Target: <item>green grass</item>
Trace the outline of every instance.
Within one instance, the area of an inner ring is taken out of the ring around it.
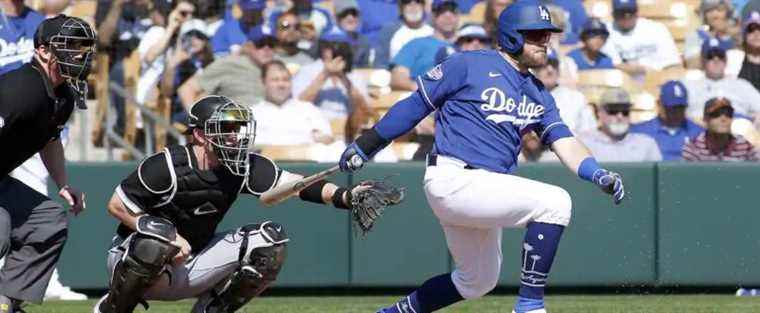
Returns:
[[[570,296],[562,295],[548,297],[547,309],[552,313],[676,313],[684,312],[693,313],[739,313],[760,312],[760,298],[742,298],[726,295],[615,295]],[[297,313],[352,312],[361,312],[374,313],[376,309],[397,300],[399,296],[385,297],[380,296],[366,297],[353,296],[339,297],[264,297],[255,299],[239,312],[254,313]],[[489,296],[484,298],[461,303],[440,312],[457,313],[509,313],[515,300],[514,296]],[[51,301],[41,305],[30,305],[25,308],[28,313],[89,313],[94,302],[95,301],[73,302]],[[151,302],[150,313],[188,313],[194,302],[189,301],[173,302],[155,302]],[[144,312],[141,307],[135,312]]]

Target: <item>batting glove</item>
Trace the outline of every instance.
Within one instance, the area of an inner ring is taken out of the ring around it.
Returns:
[[[615,205],[620,204],[623,198],[625,197],[625,193],[622,178],[618,173],[612,172],[604,169],[600,169],[595,172],[593,176],[593,182],[598,186],[606,193],[612,195]]]
[[[341,171],[346,172],[353,172],[362,168],[364,163],[369,159],[365,153],[358,146],[355,142],[346,148],[342,154],[338,163]]]

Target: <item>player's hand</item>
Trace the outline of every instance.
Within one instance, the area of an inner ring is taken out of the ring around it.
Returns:
[[[347,147],[342,154],[339,161],[339,165],[342,172],[353,172],[362,168],[364,163],[369,160],[368,159],[367,155],[360,149],[356,143],[353,143]]]
[[[60,190],[58,194],[62,198],[70,205],[70,212],[74,214],[75,216],[82,212],[86,207],[85,194],[76,188],[72,187],[68,185],[64,185]]]
[[[624,186],[623,184],[622,177],[617,173],[602,169],[594,173],[593,179],[594,183],[600,187],[604,192],[609,194],[613,196],[613,200],[616,205],[620,203],[625,196]]]
[[[178,233],[175,240],[170,243],[179,248],[179,252],[174,256],[173,260],[173,264],[177,265],[182,264],[187,260],[190,255],[192,250],[190,245],[188,241],[180,235]]]

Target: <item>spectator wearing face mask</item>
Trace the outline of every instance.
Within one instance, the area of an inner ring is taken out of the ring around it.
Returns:
[[[599,124],[599,128],[580,133],[579,138],[600,162],[625,162],[658,161],[662,160],[662,156],[656,142],[648,136],[641,134],[629,132],[630,128],[630,117],[631,101],[627,92],[620,88],[613,88],[605,91],[602,95],[596,111]]]
[[[414,39],[432,35],[434,31],[433,27],[425,23],[424,19],[425,15],[424,0],[397,0],[400,23],[389,23],[379,31],[378,38],[375,45],[376,57],[374,64],[375,68],[387,69],[391,61],[406,43]]]

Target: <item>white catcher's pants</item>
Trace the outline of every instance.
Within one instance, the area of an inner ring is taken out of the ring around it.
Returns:
[[[506,227],[511,228],[523,227],[531,221],[567,226],[570,220],[571,214],[571,200],[569,194],[560,187],[512,175],[496,173],[480,169],[465,169],[463,161],[438,155],[436,165],[427,167],[424,179],[424,187],[427,199],[444,230],[449,250],[454,259],[456,268],[452,274],[453,281],[457,289],[465,299],[476,298],[484,295],[494,288],[498,281],[502,260],[501,246],[502,228]]]

